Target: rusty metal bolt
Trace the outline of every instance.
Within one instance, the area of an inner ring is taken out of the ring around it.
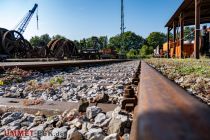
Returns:
[[[140,71],[138,71],[134,74],[136,75],[140,75]]]
[[[135,78],[133,79],[132,80],[132,84],[137,85],[139,85],[137,84],[141,81],[140,80],[139,78]]]
[[[134,90],[131,85],[127,85],[129,86],[126,86],[124,94],[124,97],[129,98],[130,98],[134,97],[135,93]]]
[[[132,98],[124,98],[122,101],[122,105],[121,109],[125,109],[126,104],[133,104],[135,107],[137,104],[137,97],[135,96]]]
[[[126,88],[127,89],[132,89],[132,86],[131,85],[127,85]]]
[[[134,77],[135,78],[139,78],[139,74],[135,74]]]
[[[126,104],[125,106],[125,110],[128,112],[132,112],[133,111],[135,106],[133,105],[135,104]]]
[[[138,81],[134,81],[134,83],[133,84],[137,86],[139,82]]]

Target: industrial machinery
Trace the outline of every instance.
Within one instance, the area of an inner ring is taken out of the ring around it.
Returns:
[[[96,59],[100,58],[99,47],[100,45],[98,41],[97,37],[94,37],[93,48],[80,48],[79,52],[74,42],[70,40],[66,39],[57,39],[51,40],[48,44],[40,42],[41,43],[37,46],[31,46],[31,45],[28,41],[24,39],[23,35],[22,35],[26,29],[32,17],[37,10],[39,4],[35,4],[33,7],[26,15],[21,21],[22,22],[18,23],[14,30],[9,30],[2,28],[0,28],[0,60],[8,58],[54,58],[65,59],[63,58],[72,59],[78,58],[83,59]],[[38,28],[38,12],[36,16],[37,22],[37,30]]]
[[[20,58],[30,57],[31,52],[33,49],[29,42],[26,40],[24,38],[22,34],[26,30],[28,23],[29,25],[30,20],[32,17],[38,6],[38,4],[35,4],[33,8],[30,10],[29,11],[23,19],[16,27],[17,30],[9,30],[2,28],[0,28],[0,54],[2,55],[6,55],[9,57],[13,57],[17,58],[22,57]],[[37,28],[38,26],[38,13],[37,15]]]
[[[78,51],[73,41],[66,39],[53,39],[55,40],[51,40],[47,45],[46,57],[50,57],[61,58],[61,59],[65,57],[68,58],[76,58],[78,55]]]

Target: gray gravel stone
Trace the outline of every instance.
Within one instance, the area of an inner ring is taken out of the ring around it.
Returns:
[[[91,119],[95,117],[96,116],[98,116],[96,115],[102,111],[103,110],[99,107],[95,106],[90,106],[92,107],[88,107],[86,111],[86,114],[87,118]]]
[[[104,140],[119,140],[119,135],[116,133],[112,133],[114,134],[111,134],[105,137]]]
[[[55,136],[59,138],[66,138],[67,136],[67,128],[66,127],[63,127],[59,128],[54,128],[52,132],[53,136]]]
[[[98,125],[100,125],[105,119],[106,121],[106,115],[103,113],[99,113],[95,118],[94,120],[96,121],[94,123]]]
[[[100,128],[92,128],[90,129],[89,129],[87,133],[85,135],[87,139],[90,139],[94,136],[98,134],[102,134],[103,130]]]

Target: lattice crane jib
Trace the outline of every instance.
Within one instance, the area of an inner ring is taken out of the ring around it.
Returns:
[[[38,4],[34,4],[34,7],[30,10],[29,11],[23,19],[22,21],[21,19],[21,21],[16,28],[18,32],[20,32],[22,35],[24,33],[32,17],[36,10],[37,12],[37,16],[36,14],[37,22],[37,30],[38,28],[38,9],[37,11],[38,7]]]

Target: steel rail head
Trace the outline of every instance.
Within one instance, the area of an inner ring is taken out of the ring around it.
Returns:
[[[210,137],[210,132],[209,134],[210,126],[210,111],[209,107],[198,100],[192,96],[183,89],[162,75],[143,61],[141,64],[141,75],[140,77],[141,81],[139,85],[138,92],[142,94],[138,94],[138,104],[134,112],[134,120],[131,133],[131,140],[141,139],[154,140],[152,139],[161,140],[178,140],[176,139],[195,140],[199,139],[208,140]]]

